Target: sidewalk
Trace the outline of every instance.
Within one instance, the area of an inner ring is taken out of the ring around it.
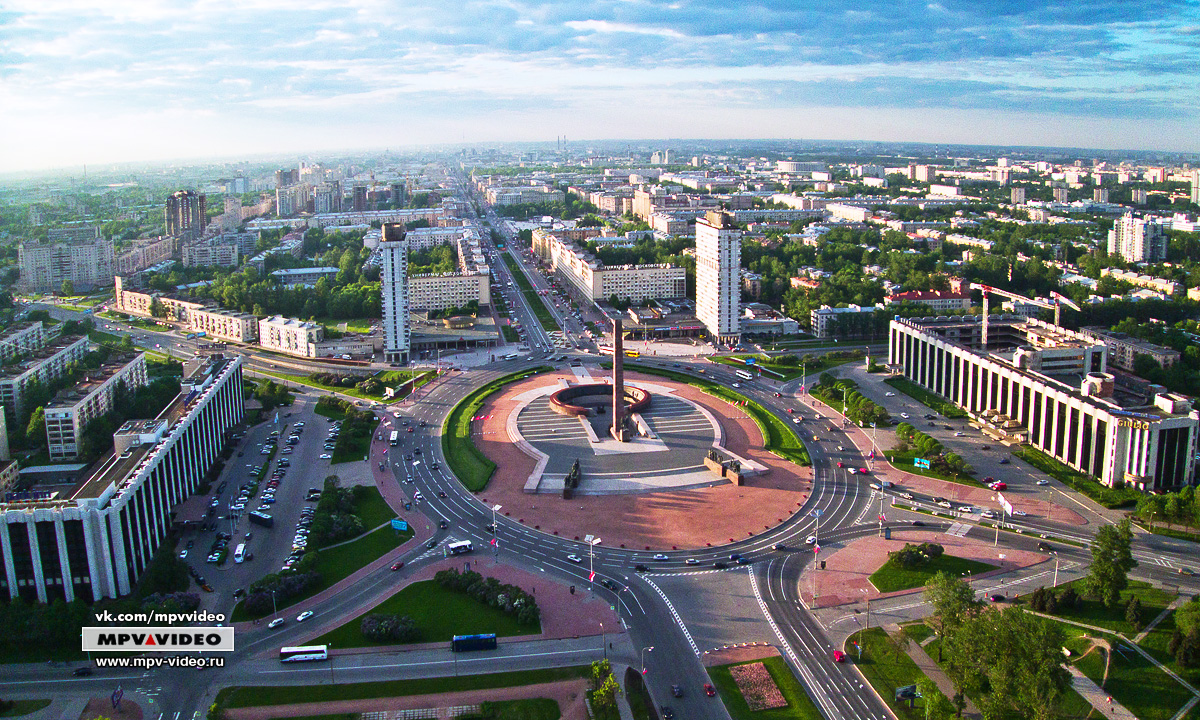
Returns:
[[[904,651],[916,664],[921,671],[932,680],[947,698],[953,698],[956,690],[951,680],[928,654],[922,646],[912,642],[904,642]],[[968,697],[963,717],[971,718],[981,718],[982,714]],[[896,625],[885,626],[885,630],[890,636],[900,632],[900,628]]]
[[[1119,703],[1114,700],[1102,689],[1073,665],[1068,665],[1067,669],[1072,674],[1072,687],[1098,711],[1106,717],[1115,720],[1137,720],[1135,715]]]

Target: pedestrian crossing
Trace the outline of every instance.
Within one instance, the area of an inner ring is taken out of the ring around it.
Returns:
[[[958,537],[965,537],[971,528],[975,526],[971,524],[954,522],[945,532],[945,534]]]

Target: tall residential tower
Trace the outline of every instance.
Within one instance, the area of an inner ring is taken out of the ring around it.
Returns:
[[[201,237],[207,223],[206,208],[206,196],[190,190],[183,190],[175,193],[167,198],[165,211],[166,234],[185,237],[185,239],[197,239]]]
[[[730,214],[720,211],[708,211],[704,217],[696,221],[696,276],[697,318],[704,324],[711,339],[724,344],[735,345],[740,341],[739,308],[740,304],[740,255],[742,234]]]
[[[381,267],[382,305],[384,340],[384,353],[386,362],[407,363],[409,358],[411,332],[409,318],[409,305],[407,267],[409,243],[405,236],[403,224],[385,224],[382,229],[382,240],[379,245],[382,257]]]

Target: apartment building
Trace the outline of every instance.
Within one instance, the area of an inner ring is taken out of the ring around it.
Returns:
[[[1127,214],[1115,221],[1113,229],[1108,232],[1108,254],[1118,255],[1128,262],[1158,262],[1166,259],[1167,245],[1168,240],[1163,226],[1154,220],[1134,218],[1133,214]]]
[[[481,306],[490,305],[490,276],[486,273],[474,273],[455,272],[442,274],[424,274],[411,276],[407,279],[410,311],[441,310],[456,307],[463,307],[473,300]]]
[[[821,339],[827,339],[835,335],[862,336],[869,334],[875,311],[885,307],[881,304],[870,306],[860,306],[851,304],[846,307],[832,307],[825,305],[810,311],[810,333]],[[857,330],[847,333],[834,333],[836,328],[851,328]]]
[[[1030,318],[991,316],[986,349],[983,345],[980,318],[964,316],[914,319],[894,319],[890,324],[889,362],[901,368],[906,378],[962,407],[993,436],[1008,442],[1025,442],[1073,468],[1094,477],[1107,486],[1129,486],[1146,491],[1181,487],[1195,479],[1197,436],[1200,426],[1200,411],[1192,410],[1190,399],[1159,387],[1107,372],[1107,349],[1087,336]]]
[[[172,194],[166,199],[165,214],[166,235],[177,236],[187,239],[197,239],[201,237],[207,224],[207,200],[206,195],[190,190],[182,190]]]
[[[382,226],[383,234],[379,247],[381,262],[382,323],[384,332],[384,355],[387,362],[404,364],[408,362],[411,345],[410,303],[408,281],[408,259],[409,245],[402,225],[389,224]]]
[[[295,268],[274,270],[271,275],[286,287],[314,287],[320,279],[324,278],[330,281],[334,280],[339,272],[339,268],[327,266],[319,267]]]
[[[0,362],[6,363],[15,358],[32,353],[44,346],[47,338],[46,332],[41,321],[15,323],[5,329],[0,337]]]
[[[258,333],[259,343],[263,348],[302,357],[318,357],[317,344],[324,339],[324,327],[318,324],[279,316],[272,316],[259,321]]]
[[[86,602],[128,595],[169,535],[174,507],[193,494],[225,446],[229,430],[242,421],[244,413],[241,358],[216,355],[186,366],[179,396],[154,419],[128,421],[114,436],[114,451],[76,484],[62,491],[35,488],[0,501],[0,593],[29,602],[73,601],[77,598]]]
[[[217,308],[205,308],[191,309],[188,314],[187,327],[194,332],[204,332],[208,338],[244,343],[255,343],[258,337],[258,318],[253,315]]]
[[[1174,349],[1147,342],[1120,332],[1113,332],[1101,327],[1084,327],[1079,330],[1081,335],[1103,344],[1108,350],[1109,364],[1127,370],[1133,370],[1135,356],[1144,355],[1153,359],[1162,367],[1169,367],[1180,361],[1181,353]]]
[[[696,318],[704,324],[712,340],[729,345],[734,345],[741,341],[739,325],[741,233],[730,214],[720,211],[708,211],[704,218],[698,219],[696,225]]]
[[[968,310],[971,306],[971,300],[970,293],[966,291],[954,291],[911,291],[896,293],[885,297],[884,304],[889,305],[904,303],[912,303],[926,305],[934,312],[957,310]]]
[[[1180,284],[1173,281],[1144,274],[1112,268],[1102,268],[1101,273],[1102,277],[1109,276],[1121,281],[1128,282],[1136,286],[1149,288],[1158,292],[1171,296],[1178,294],[1182,288]]]
[[[63,376],[68,365],[83,359],[89,351],[90,345],[87,336],[63,336],[25,357],[21,362],[0,369],[0,402],[13,418],[21,417],[24,410],[25,396],[30,384],[35,381],[43,385],[47,385]]]
[[[69,280],[77,291],[86,291],[109,284],[113,276],[114,255],[112,242],[100,238],[88,241],[68,242],[23,243],[19,245],[20,287],[23,292],[46,293],[59,291],[65,281]]]
[[[114,274],[123,275],[130,275],[170,260],[174,258],[178,252],[179,238],[171,235],[165,235],[154,238],[143,238],[134,240],[132,244],[121,250],[114,258],[113,269]]]
[[[44,408],[47,443],[50,460],[56,462],[71,460],[78,456],[84,430],[91,421],[112,410],[117,391],[123,387],[128,393],[148,383],[145,353],[119,357],[95,370],[89,371],[84,379],[73,387],[62,391]]]
[[[544,186],[489,186],[484,193],[488,204],[501,206],[521,204],[545,204],[565,201],[564,191]]]
[[[224,235],[219,235],[206,238],[184,245],[182,254],[184,267],[195,267],[218,266],[225,267],[238,265],[242,256],[239,244],[235,239],[229,239]]]
[[[678,298],[686,296],[686,269],[664,264],[606,266],[597,258],[579,247],[570,237],[572,233],[540,229],[534,231],[533,250],[561,278],[577,297],[590,302],[607,299],[615,295],[620,299],[638,302],[650,299]]]
[[[141,291],[128,288],[126,278],[122,276],[114,276],[114,309],[119,312],[148,318],[155,317],[152,311],[155,300],[163,306],[163,318],[170,320],[187,322],[191,312],[202,309],[204,305],[200,302],[185,300],[155,292]]]

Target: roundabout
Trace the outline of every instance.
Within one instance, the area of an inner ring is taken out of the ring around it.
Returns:
[[[512,383],[486,398],[472,437],[478,450],[498,466],[479,499],[487,505],[500,504],[506,516],[534,529],[568,538],[592,535],[604,538],[605,546],[660,549],[718,546],[749,537],[786,521],[807,499],[812,486],[812,470],[781,459],[764,450],[762,433],[756,423],[740,408],[686,384],[655,376],[626,372],[625,397],[649,401],[630,408],[632,431],[625,443],[603,435],[612,411],[589,408],[571,388],[593,386],[590,396],[611,395],[611,387],[588,374],[595,368],[567,367]],[[705,458],[715,449],[722,460],[740,463],[740,485],[707,466]],[[578,460],[581,479],[570,500],[563,499],[564,479]],[[572,405],[584,410],[564,413],[553,405],[557,398],[559,405]]]

